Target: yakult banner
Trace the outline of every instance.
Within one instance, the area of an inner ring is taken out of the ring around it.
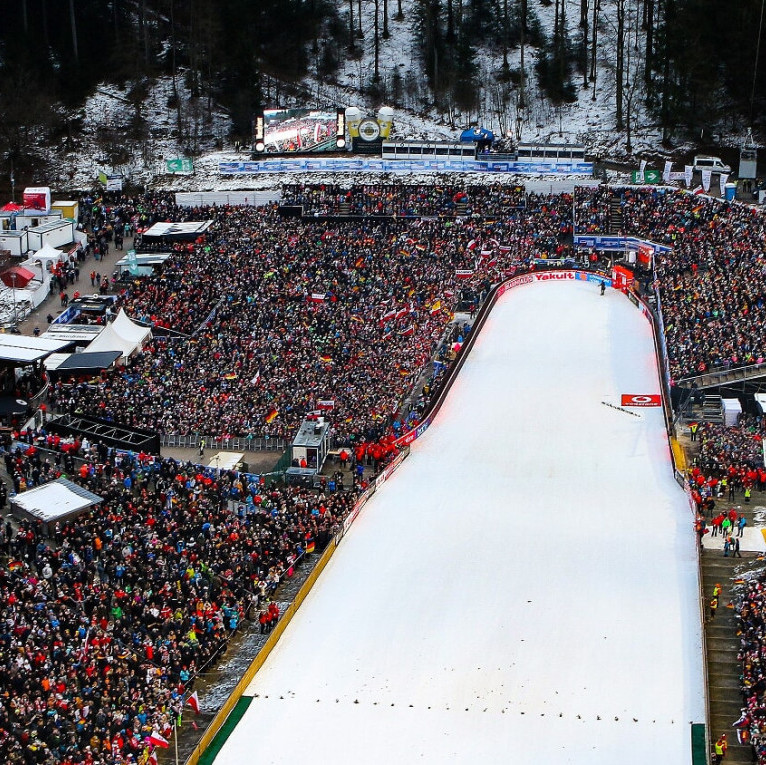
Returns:
[[[664,167],[663,175],[663,179],[666,183],[670,181],[671,177],[672,167],[672,161],[666,161]]]
[[[719,176],[720,195],[725,198],[725,189],[729,176],[730,175],[721,173]]]
[[[711,169],[703,169],[701,172],[702,186],[705,192],[709,192],[710,188],[712,173]]]
[[[691,187],[692,180],[693,174],[693,166],[687,164],[684,169],[684,178],[687,188]]]

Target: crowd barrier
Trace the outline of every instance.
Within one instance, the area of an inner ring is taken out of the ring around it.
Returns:
[[[259,451],[284,451],[288,445],[288,441],[281,437],[260,436],[256,437],[220,437],[193,435],[183,436],[175,434],[161,434],[160,439],[161,446],[169,448],[198,448],[201,440],[205,440],[205,448],[220,451],[242,451],[246,452]]]

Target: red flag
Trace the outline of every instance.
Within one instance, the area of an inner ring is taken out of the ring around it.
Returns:
[[[169,748],[169,741],[156,731],[153,731],[149,736],[149,742],[156,747]]]
[[[156,752],[151,752],[148,757],[147,761],[147,765],[158,765],[158,762]]]
[[[197,691],[195,691],[187,698],[186,704],[191,707],[193,711],[197,714],[199,714],[199,700]]]

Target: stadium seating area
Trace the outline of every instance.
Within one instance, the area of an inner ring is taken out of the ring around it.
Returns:
[[[61,380],[49,392],[53,411],[88,414],[166,433],[244,436],[268,434],[289,438],[320,399],[334,399],[333,420],[336,444],[377,443],[401,428],[412,387],[436,353],[442,369],[451,359],[443,350],[456,338],[452,318],[464,292],[479,296],[503,278],[547,263],[586,262],[573,248],[572,232],[610,233],[609,203],[619,197],[624,232],[674,246],[672,255],[657,257],[652,284],[664,314],[672,378],[678,380],[708,369],[746,364],[766,357],[766,275],[761,250],[765,218],[749,209],[684,193],[655,190],[577,189],[573,195],[535,195],[493,184],[485,187],[365,186],[288,186],[282,203],[303,206],[304,219],[280,216],[276,208],[179,208],[163,193],[84,205],[86,222],[105,243],[115,226],[140,231],[158,220],[214,220],[204,239],[172,246],[173,254],[159,274],[118,285],[118,304],[132,317],[183,333],[187,338],[156,337],[127,368],[92,379]],[[237,473],[208,474],[193,465],[119,454],[98,445],[77,444],[67,452],[41,432],[21,435],[22,446],[6,444],[6,466],[18,489],[30,488],[64,473],[106,499],[94,515],[66,523],[48,540],[34,524],[0,528],[0,541],[7,563],[0,570],[0,670],[6,695],[0,702],[0,757],[5,763],[143,763],[151,750],[150,734],[168,735],[199,670],[220,655],[244,618],[256,618],[277,586],[303,556],[308,543],[325,544],[351,508],[361,486],[327,494],[244,481]],[[700,433],[699,487],[726,476],[739,487],[762,480],[756,468],[764,422],[751,416],[732,429],[706,425]]]

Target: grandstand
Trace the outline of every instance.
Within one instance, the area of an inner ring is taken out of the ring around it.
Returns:
[[[678,516],[679,539],[693,540],[724,477],[737,497],[766,485],[761,444],[763,417],[749,403],[762,384],[766,279],[760,257],[764,218],[749,208],[669,189],[591,188],[553,195],[497,184],[480,187],[454,181],[449,185],[288,185],[281,198],[302,209],[298,217],[283,215],[278,207],[177,206],[170,194],[115,198],[110,206],[88,205],[87,223],[97,244],[116,221],[142,231],[157,223],[211,222],[190,240],[172,242],[161,272],[115,286],[119,307],[134,319],[174,332],[156,335],[128,366],[92,377],[62,376],[48,391],[48,416],[64,415],[186,446],[236,444],[237,451],[290,442],[306,415],[332,404],[333,454],[349,454],[343,469],[335,459],[318,494],[302,486],[285,487],[263,472],[211,472],[186,461],[97,443],[94,436],[15,428],[6,440],[6,470],[17,492],[66,475],[105,500],[102,509],[43,538],[30,524],[0,530],[4,618],[32,625],[3,637],[6,652],[28,646],[27,664],[6,666],[4,683],[14,702],[0,716],[0,752],[7,762],[23,761],[32,745],[42,761],[72,763],[90,745],[96,764],[149,756],[153,736],[177,738],[186,754],[201,736],[171,723],[194,689],[205,700],[205,672],[226,651],[232,637],[258,623],[285,579],[348,531],[375,487],[384,485],[411,445],[424,434],[466,358],[504,285],[538,284],[529,293],[546,294],[543,286],[584,289],[598,302],[598,284],[610,287],[604,304],[634,309],[654,338],[662,391],[619,389],[629,399],[604,400],[613,416],[630,421],[635,397],[660,396],[659,415],[671,437],[685,434],[682,416],[701,417],[696,391],[742,399],[743,416],[731,427],[706,422],[688,468],[678,463],[675,475],[694,514]],[[98,676],[94,697],[104,698],[115,677],[129,678],[108,707],[96,699],[84,724],[63,663],[65,655],[77,655],[74,682]],[[541,298],[532,321],[551,334],[561,331],[567,317],[547,321],[553,305]],[[52,696],[60,726],[31,713]],[[547,421],[558,401],[530,405]],[[742,550],[761,552],[754,529]],[[758,753],[760,720],[747,723]],[[134,595],[148,581],[156,582],[149,595]],[[702,650],[683,660],[703,666]],[[672,473],[665,455],[657,471]],[[99,670],[113,668],[106,687]],[[48,645],[67,646],[45,658]],[[698,727],[685,740],[700,741]],[[684,608],[702,610],[698,599]]]

